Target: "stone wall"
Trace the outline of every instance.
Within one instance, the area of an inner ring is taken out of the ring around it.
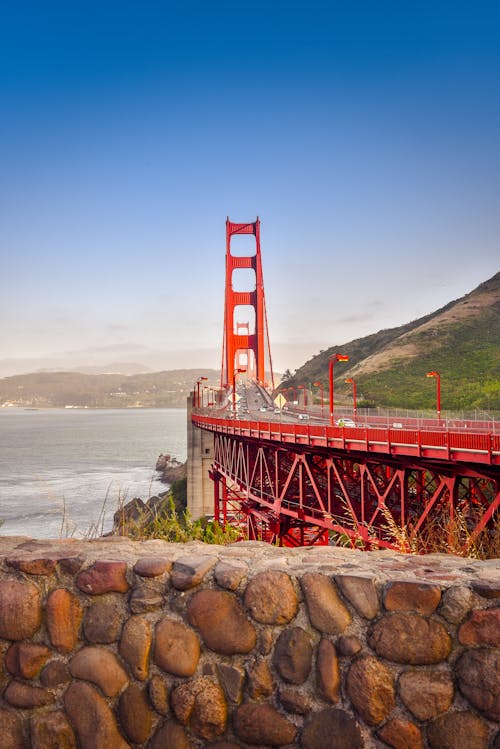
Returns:
[[[1,749],[49,748],[116,749],[147,747],[154,749],[273,747],[312,749],[347,749],[387,747],[398,749],[500,749],[498,723],[500,716],[500,569],[497,561],[477,562],[449,556],[413,557],[385,552],[366,553],[325,547],[285,550],[250,541],[225,547],[116,540],[46,542],[4,537],[0,542],[0,643],[1,665],[0,743]]]

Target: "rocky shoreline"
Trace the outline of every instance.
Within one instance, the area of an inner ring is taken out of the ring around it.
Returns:
[[[174,482],[187,477],[187,461],[181,462],[167,454],[160,453],[156,463],[155,470],[161,473],[160,481],[170,485]]]
[[[160,481],[168,485],[168,489],[150,497],[145,501],[138,497],[132,499],[117,510],[113,517],[113,527],[108,536],[127,536],[131,530],[136,529],[146,524],[155,518],[161,517],[170,512],[172,500],[172,485],[187,478],[187,460],[183,463],[167,454],[160,453],[156,463],[155,470],[161,474]],[[186,508],[175,507],[177,510]]]

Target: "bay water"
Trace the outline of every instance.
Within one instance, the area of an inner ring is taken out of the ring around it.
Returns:
[[[109,531],[118,505],[135,497],[147,498],[167,489],[154,469],[159,453],[169,454],[181,461],[186,460],[186,411],[182,409],[42,409],[0,408],[0,535],[24,535],[36,538],[85,537]]]

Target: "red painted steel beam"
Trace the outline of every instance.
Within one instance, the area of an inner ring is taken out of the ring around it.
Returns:
[[[367,452],[388,455],[415,456],[419,458],[428,458],[450,462],[478,463],[500,466],[500,435],[453,432],[439,432],[397,429],[332,427],[328,426],[263,421],[233,420],[193,415],[193,422],[198,426],[215,432],[222,431],[232,434],[264,441],[324,447],[363,454]]]
[[[225,360],[224,364],[225,372],[223,378],[225,386],[230,386],[234,369],[238,367],[237,358],[237,351],[253,352],[255,365],[255,378],[258,382],[263,384],[265,380],[265,324],[264,289],[260,245],[260,222],[258,218],[255,222],[242,224],[226,221],[226,272],[225,297],[224,343]],[[255,255],[241,257],[231,254],[231,240],[233,236],[239,234],[250,234],[255,236],[256,246]],[[241,268],[252,268],[255,273],[255,290],[244,292],[235,291],[233,287],[233,270]],[[255,319],[255,328],[253,332],[243,335],[237,333],[238,325],[247,322],[242,320],[235,320],[235,309],[241,305],[250,306],[254,309]],[[249,357],[248,367],[253,366]]]
[[[227,484],[226,505],[221,515],[238,517],[237,526],[242,527],[241,517],[245,517],[249,537],[289,544],[299,541],[324,543],[329,533],[334,533],[351,545],[356,546],[409,550],[437,519],[446,519],[449,527],[456,516],[468,524],[466,543],[471,543],[493,519],[500,505],[500,476],[496,467],[471,464],[464,466],[454,461],[432,461],[424,457],[356,453],[296,442],[293,446],[288,443],[277,444],[272,438],[273,425],[266,424],[265,437],[259,423],[256,436],[251,436],[253,429],[244,429],[250,434],[235,434],[235,429],[219,421],[220,430],[214,432],[214,467]],[[232,510],[227,509],[228,500]]]

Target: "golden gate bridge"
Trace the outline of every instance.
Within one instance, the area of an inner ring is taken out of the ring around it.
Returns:
[[[205,406],[198,387],[192,395],[191,424],[211,438],[209,476],[213,483],[213,513],[216,520],[238,527],[242,537],[290,546],[342,543],[363,549],[386,548],[404,551],[429,551],[426,540],[437,534],[448,534],[451,548],[455,548],[458,527],[462,546],[470,546],[483,533],[493,533],[500,503],[500,435],[478,422],[469,422],[465,430],[438,420],[415,424],[411,419],[401,419],[396,425],[382,425],[367,417],[362,422],[334,420],[333,383],[334,364],[347,358],[337,353],[330,358],[330,398],[328,418],[322,418],[321,413],[276,404],[266,310],[260,244],[260,220],[250,223],[226,222],[226,273],[224,326],[220,388]],[[243,234],[255,238],[255,249],[244,256],[233,251],[232,239]],[[247,290],[235,290],[234,276],[243,268],[252,280]]]

